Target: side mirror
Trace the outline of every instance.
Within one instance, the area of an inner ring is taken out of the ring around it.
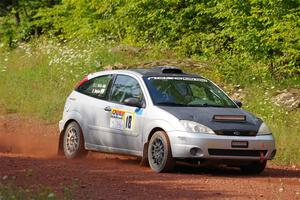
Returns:
[[[142,108],[143,106],[143,102],[141,102],[138,98],[132,97],[128,98],[127,98],[122,102],[126,105],[135,107]]]
[[[238,107],[242,107],[242,105],[243,105],[241,101],[237,100],[234,100],[235,104],[236,103]]]

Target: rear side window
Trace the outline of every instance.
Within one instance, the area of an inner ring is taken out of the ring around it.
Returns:
[[[143,94],[140,86],[137,80],[129,76],[123,75],[118,75],[116,78],[116,79],[112,88],[111,97],[111,101],[118,102],[122,103],[126,98],[134,97],[139,99],[142,100],[143,100]]]
[[[97,77],[87,81],[80,86],[78,87],[77,91],[84,94],[101,99],[104,99],[106,96],[109,85],[112,78],[112,75],[107,75],[103,76]]]

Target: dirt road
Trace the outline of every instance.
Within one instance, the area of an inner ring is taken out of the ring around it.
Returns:
[[[300,199],[300,167],[282,167],[271,165],[259,176],[246,176],[241,174],[239,170],[227,168],[217,168],[211,169],[179,165],[175,173],[168,174],[159,174],[152,172],[149,168],[140,166],[138,160],[132,157],[112,155],[101,153],[90,153],[85,159],[69,160],[56,156],[58,134],[56,125],[43,123],[36,120],[25,120],[13,115],[0,116],[0,184],[14,184],[24,188],[37,189],[45,187],[51,188],[60,198],[75,199],[290,199]]]

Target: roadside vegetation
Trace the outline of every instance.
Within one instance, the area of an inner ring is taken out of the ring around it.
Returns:
[[[26,199],[45,200],[53,200],[57,199],[56,195],[51,190],[51,189],[45,187],[35,188],[26,188],[15,186],[16,185],[11,183],[7,184],[4,184],[0,183],[0,199],[3,200],[13,200]]]
[[[0,183],[0,200],[21,200],[25,199],[38,200],[53,200],[60,199],[67,200],[74,199],[74,194],[78,186],[76,185],[76,181],[73,180],[72,185],[70,186],[66,186],[62,184],[60,184],[59,192],[54,192],[52,188],[51,187],[47,187],[43,185],[33,185],[25,187],[23,186],[16,186],[18,185],[15,181],[16,177],[14,176],[12,177],[4,176],[5,179],[13,179],[11,180],[3,180],[7,182],[5,183]],[[26,176],[28,177],[28,171]]]
[[[97,0],[86,1],[58,0],[28,1],[18,0],[12,4],[8,1],[1,1],[0,7],[0,112],[5,113],[19,113],[25,116],[40,118],[55,123],[60,119],[66,97],[84,75],[107,68],[150,67],[161,61],[180,64],[185,71],[200,74],[218,83],[227,92],[244,102],[243,108],[258,115],[265,120],[273,131],[277,143],[278,153],[273,163],[285,165],[300,165],[300,112],[299,105],[291,108],[275,104],[274,97],[283,90],[300,92],[300,5],[298,1],[263,0],[223,1],[205,1],[198,3],[194,1],[166,0],[162,1],[118,0],[101,1]]]
[[[65,200],[74,199],[75,194],[78,189],[78,184],[80,184],[80,180],[76,177],[72,178],[71,183],[67,185],[62,183],[58,183],[58,187],[54,192],[53,188],[40,184],[35,184],[28,186],[22,186],[18,183],[17,178],[20,179],[20,177],[9,175],[5,175],[1,177],[2,181],[0,184],[0,200],[21,200],[25,199],[38,200],[53,200],[60,199]],[[36,172],[31,169],[24,169],[25,179],[29,180],[34,178]]]

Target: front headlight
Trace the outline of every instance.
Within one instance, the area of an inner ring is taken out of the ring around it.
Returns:
[[[180,122],[182,125],[186,130],[186,131],[194,133],[201,133],[214,134],[214,131],[206,126],[203,125],[193,121],[184,120],[180,120]]]
[[[263,122],[260,127],[258,131],[257,135],[268,135],[272,134],[271,130],[269,129],[267,125]]]

